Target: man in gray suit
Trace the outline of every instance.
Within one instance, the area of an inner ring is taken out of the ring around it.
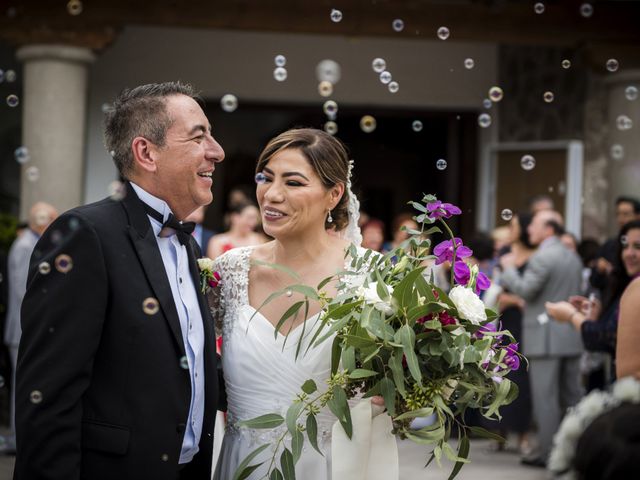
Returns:
[[[17,237],[10,248],[8,260],[8,279],[9,289],[4,339],[9,351],[12,369],[11,396],[11,435],[4,437],[0,437],[0,453],[13,454],[16,448],[15,441],[15,373],[18,348],[21,336],[20,315],[22,301],[26,291],[30,257],[39,238],[47,228],[57,217],[58,213],[54,207],[44,202],[38,202],[31,207],[29,215],[28,228]]]
[[[577,255],[565,248],[559,239],[562,229],[562,216],[553,210],[543,210],[535,214],[528,228],[529,239],[532,244],[537,246],[537,250],[531,257],[523,274],[519,273],[509,255],[502,256],[501,263],[503,270],[500,283],[511,292],[521,296],[526,302],[523,319],[522,351],[529,360],[530,379],[534,414],[538,429],[539,450],[534,456],[523,459],[523,463],[535,466],[545,466],[552,442],[566,408],[577,403],[582,395],[579,379],[579,361],[582,350],[581,336],[569,324],[550,321],[544,307],[545,302],[565,299],[580,292],[582,265]]]

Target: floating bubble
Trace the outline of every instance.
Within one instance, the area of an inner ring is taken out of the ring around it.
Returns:
[[[108,189],[108,193],[111,199],[115,201],[121,201],[126,195],[126,188],[124,183],[117,180],[110,182]]]
[[[372,62],[372,67],[375,73],[382,73],[386,68],[386,62],[384,59],[380,58],[375,58]]]
[[[630,130],[633,126],[633,122],[631,118],[626,115],[621,115],[617,117],[616,121],[616,125],[618,129],[618,130],[623,131]]]
[[[335,23],[339,23],[342,20],[343,16],[342,12],[340,10],[336,9],[332,9],[330,15],[331,20]]]
[[[74,231],[78,229],[80,226],[80,221],[75,217],[71,217],[69,220],[68,225],[70,230]]]
[[[404,21],[401,19],[394,19],[392,23],[392,27],[394,31],[399,32],[401,32],[404,28]]]
[[[589,3],[582,3],[580,7],[580,13],[583,17],[588,18],[592,16],[594,11],[593,6]]]
[[[466,69],[473,69],[475,65],[475,61],[471,58],[466,58],[464,61],[464,65]]]
[[[489,97],[492,101],[497,103],[498,102],[502,100],[504,95],[503,90],[499,87],[495,86],[490,88],[489,93]]]
[[[143,312],[148,315],[155,315],[159,310],[159,304],[158,300],[152,297],[149,297],[144,300],[142,304]]]
[[[67,10],[70,15],[74,15],[75,16],[81,14],[83,9],[83,5],[81,1],[79,0],[70,0],[67,4]]]
[[[17,75],[15,71],[10,69],[5,72],[5,80],[9,83],[15,82]]]
[[[238,106],[238,101],[236,96],[232,94],[225,94],[221,99],[221,108],[226,112],[232,112],[236,110]]]
[[[167,462],[169,459],[169,455],[167,454],[162,454],[161,459],[163,462]]]
[[[550,103],[553,102],[555,97],[553,92],[549,91],[547,91],[543,93],[543,98],[546,103]]]
[[[412,128],[414,132],[418,132],[422,131],[423,127],[423,123],[419,120],[414,120],[412,124]]]
[[[438,159],[436,163],[436,168],[441,171],[446,169],[448,164],[447,165],[447,161],[444,159]]]
[[[318,91],[321,96],[326,97],[330,96],[333,92],[333,84],[327,81],[323,81],[318,84]]]
[[[23,164],[27,163],[30,159],[30,154],[28,148],[24,146],[20,146],[15,150],[14,155],[16,160],[19,164]]]
[[[284,55],[278,54],[280,55],[276,55],[274,59],[274,62],[277,67],[284,67],[286,63],[286,58]]]
[[[544,13],[545,9],[545,5],[541,2],[538,2],[534,4],[534,11],[536,14],[540,14]]]
[[[388,84],[388,88],[391,93],[397,93],[399,89],[399,85],[398,82],[394,81],[392,81]]]
[[[35,404],[39,404],[42,402],[43,398],[42,392],[38,390],[33,390],[30,394],[30,399],[31,403]]]
[[[56,269],[61,273],[65,274],[69,272],[73,267],[73,263],[72,259],[69,255],[65,254],[61,254],[56,257],[54,264]]]
[[[483,101],[483,106],[485,109],[489,109],[492,108],[493,103],[490,99],[486,98]]]
[[[332,115],[336,115],[338,111],[338,105],[335,101],[331,100],[327,100],[323,105],[323,112],[327,115],[331,116]]]
[[[283,67],[276,67],[273,72],[274,79],[279,82],[284,82],[287,78],[288,74],[287,70]]]
[[[620,242],[622,246],[628,246],[629,242],[628,240],[628,236],[626,235],[624,235],[620,237]]]
[[[631,101],[635,101],[638,97],[638,89],[637,87],[632,85],[625,88],[625,96],[627,100]]]
[[[563,69],[569,69],[571,66],[571,61],[567,59],[563,59],[561,63]]]
[[[49,263],[47,262],[41,262],[38,266],[38,270],[40,274],[45,275],[49,274],[51,270],[51,267]]]
[[[324,130],[331,135],[335,135],[338,131],[338,126],[336,122],[332,121],[327,121],[324,125]]]
[[[448,28],[444,26],[442,26],[438,28],[437,33],[438,38],[442,40],[446,40],[450,37],[450,32]]]
[[[615,144],[611,146],[610,150],[610,154],[613,160],[620,160],[624,158],[624,147],[620,144]]]
[[[53,244],[57,245],[61,243],[63,239],[63,233],[58,230],[53,230],[51,233],[51,240]]]
[[[502,210],[501,214],[501,218],[505,221],[509,221],[513,218],[513,214],[512,210],[506,208]]]
[[[101,110],[103,114],[106,114],[112,111],[113,110],[113,106],[111,104],[107,103],[103,103],[101,106]]]
[[[606,65],[606,69],[610,72],[616,72],[619,68],[619,63],[617,59],[612,58],[607,60]]]
[[[40,174],[39,169],[35,166],[30,166],[32,167],[28,167],[25,171],[25,174],[28,181],[35,182],[39,179]]]
[[[392,76],[390,72],[385,70],[386,71],[381,72],[379,77],[381,82],[384,84],[387,84],[391,82],[392,78]]]
[[[19,104],[19,100],[18,96],[14,94],[11,94],[6,97],[6,102],[8,106],[13,108],[18,106]]]
[[[535,168],[536,162],[535,158],[531,155],[530,154],[526,154],[521,157],[521,161],[520,162],[521,166],[524,170],[529,171]]]
[[[370,133],[374,131],[376,128],[377,124],[376,119],[372,116],[368,115],[366,115],[361,118],[360,123],[360,127],[362,131],[366,133]]]
[[[180,360],[180,367],[185,370],[188,370],[189,368],[188,358],[186,356],[182,356]]]
[[[492,121],[492,119],[490,115],[486,113],[483,113],[478,116],[478,125],[483,128],[487,128],[491,125]]]
[[[341,68],[339,64],[335,61],[330,59],[326,59],[319,62],[316,67],[316,76],[319,81],[328,81],[335,85],[338,83],[341,77]]]

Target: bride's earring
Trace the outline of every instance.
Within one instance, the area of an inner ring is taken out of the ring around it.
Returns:
[[[332,214],[331,216],[331,211],[329,211],[328,214],[327,221],[328,223],[332,223],[333,221]]]

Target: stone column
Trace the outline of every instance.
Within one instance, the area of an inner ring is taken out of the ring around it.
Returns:
[[[23,76],[23,97],[21,101],[23,112],[23,145],[29,149],[30,160],[22,166],[20,217],[26,218],[31,205],[37,201],[45,201],[52,204],[61,212],[81,204],[84,166],[87,92],[88,86],[88,66],[96,58],[90,49],[82,47],[43,44],[20,47],[16,57],[24,63]]]
[[[613,213],[613,206],[617,196],[626,195],[640,197],[640,96],[636,92],[637,99],[629,100],[624,91],[631,86],[635,86],[640,92],[640,69],[626,70],[607,78],[608,90],[608,131],[609,161],[611,166],[610,175],[609,203],[611,212],[610,219],[610,231],[615,231],[617,227]],[[627,129],[620,129],[618,124],[620,116],[626,116],[631,120],[632,126]]]

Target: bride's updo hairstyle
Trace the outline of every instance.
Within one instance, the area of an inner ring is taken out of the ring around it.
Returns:
[[[307,160],[321,180],[327,190],[340,183],[345,186],[345,191],[335,208],[330,212],[334,222],[328,223],[325,219],[325,228],[331,228],[335,227],[336,231],[344,230],[348,223],[348,199],[347,184],[349,172],[349,160],[345,146],[337,139],[322,130],[307,128],[299,128],[286,131],[271,140],[259,156],[256,167],[256,173],[261,172],[273,156],[284,150],[291,149],[298,150]]]

